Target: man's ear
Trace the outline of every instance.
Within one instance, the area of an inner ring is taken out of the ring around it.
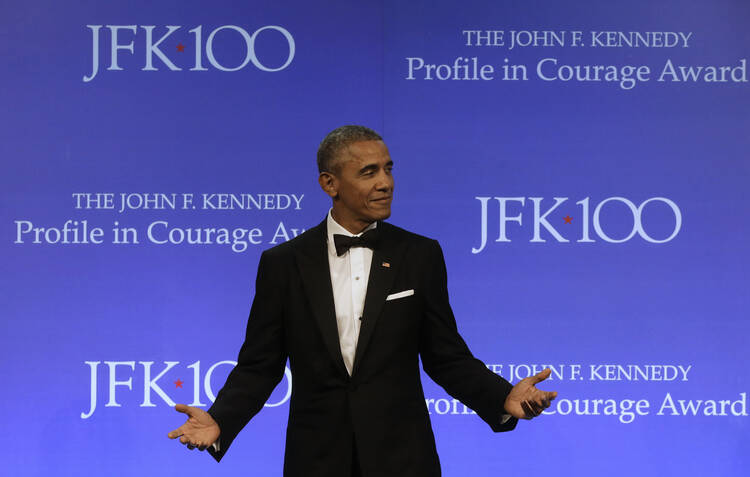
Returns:
[[[324,192],[332,198],[336,198],[338,194],[338,182],[335,176],[329,172],[323,172],[320,173],[318,181],[320,185]]]

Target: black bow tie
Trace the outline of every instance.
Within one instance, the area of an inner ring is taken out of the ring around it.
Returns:
[[[338,234],[334,234],[333,237],[336,250],[338,256],[345,254],[351,247],[366,247],[374,250],[377,246],[378,238],[377,229],[375,228],[367,231],[358,237],[354,236],[349,236]]]

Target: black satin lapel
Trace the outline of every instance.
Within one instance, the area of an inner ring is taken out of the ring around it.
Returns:
[[[380,244],[373,254],[361,325],[354,362],[352,375],[354,375],[371,339],[375,327],[387,297],[392,288],[404,252],[406,247],[406,243],[397,241],[388,224],[380,223],[378,227],[382,226]]]
[[[317,227],[323,230],[316,231],[306,243],[296,251],[299,269],[307,297],[327,348],[336,365],[344,374],[348,375],[341,353],[335,311],[335,306],[330,276],[325,233],[326,233],[325,222]]]

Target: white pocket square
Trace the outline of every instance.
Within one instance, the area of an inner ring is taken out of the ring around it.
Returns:
[[[388,295],[386,299],[386,301],[388,301],[397,299],[409,296],[414,295],[414,291],[413,289],[409,289],[404,291]]]

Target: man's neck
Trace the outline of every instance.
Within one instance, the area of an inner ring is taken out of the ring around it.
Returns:
[[[334,221],[345,229],[352,234],[356,235],[362,232],[371,224],[364,221],[354,219],[348,220],[342,217],[337,214],[335,209],[331,209],[331,215]]]

